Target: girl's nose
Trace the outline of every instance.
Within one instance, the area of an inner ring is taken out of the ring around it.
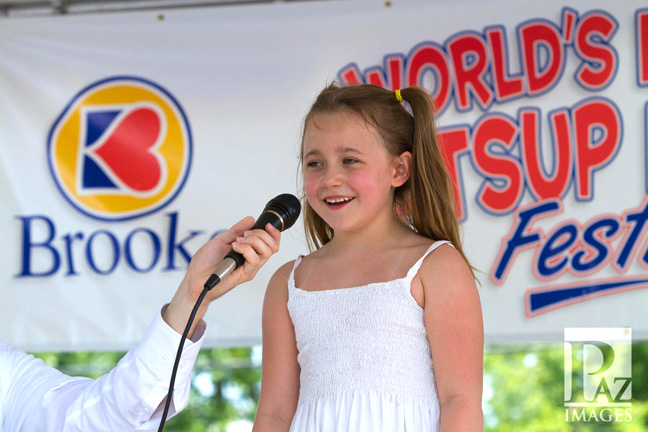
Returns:
[[[321,184],[322,186],[327,188],[340,185],[342,183],[343,179],[342,173],[335,167],[328,166],[325,170],[322,177]]]

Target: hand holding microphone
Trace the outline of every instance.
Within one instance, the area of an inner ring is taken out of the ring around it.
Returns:
[[[282,194],[271,200],[255,223],[251,217],[247,217],[238,222],[227,231],[214,237],[194,254],[186,274],[178,290],[163,315],[163,319],[182,336],[172,373],[167,398],[158,431],[162,432],[173,395],[174,382],[184,344],[185,338],[191,338],[209,303],[232,289],[239,284],[251,280],[260,268],[279,248],[280,232],[291,227],[299,216],[301,206],[297,198],[289,194]]]
[[[289,228],[294,224],[299,215],[301,207],[298,199],[292,195],[288,194],[283,194],[276,197],[267,204],[263,212],[252,228],[264,230],[271,234],[277,243],[277,249],[273,250],[274,243],[265,236],[261,235],[261,239],[265,241],[248,242],[244,240],[248,237],[242,238],[237,238],[233,245],[234,250],[227,254],[224,260],[214,271],[205,284],[205,288],[211,289],[230,273],[245,263],[249,263],[253,265],[257,264],[257,257],[252,254],[247,247],[248,256],[244,256],[245,247],[245,243],[250,243],[256,245],[255,251],[268,253],[266,246],[270,247],[273,253],[278,252],[278,243],[280,239],[279,232]],[[256,274],[255,270],[252,277]],[[242,247],[240,243],[244,244]]]
[[[207,295],[189,334],[190,338],[210,302],[221,296],[240,284],[252,279],[258,271],[279,248],[281,231],[292,226],[298,218],[301,208],[298,198],[289,194],[282,194],[271,200],[255,223],[252,217],[247,217],[238,222],[225,232],[217,235],[199,249],[194,255],[181,285],[164,315],[165,321],[181,334],[193,307],[206,285],[211,285],[211,290]]]

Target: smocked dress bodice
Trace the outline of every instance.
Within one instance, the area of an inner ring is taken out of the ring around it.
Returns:
[[[438,431],[440,413],[431,354],[424,321],[424,311],[410,294],[411,283],[427,255],[446,241],[436,241],[411,268],[404,278],[357,287],[315,291],[309,291],[295,286],[294,273],[302,258],[297,258],[288,282],[288,310],[294,326],[300,367],[300,393],[297,409],[291,425],[291,432],[321,432]]]

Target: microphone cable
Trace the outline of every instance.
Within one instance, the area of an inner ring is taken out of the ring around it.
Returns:
[[[177,372],[179,365],[185,341],[190,330],[198,310],[206,295],[210,290],[211,288],[205,287],[198,298],[189,318],[188,322],[181,337],[173,368],[169,386],[169,392],[168,392],[164,409],[159,427],[157,432],[162,432],[169,411],[171,399],[172,399],[174,386]]]

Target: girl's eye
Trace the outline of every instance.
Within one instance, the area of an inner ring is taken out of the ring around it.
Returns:
[[[320,162],[314,161],[310,161],[306,163],[307,168],[308,167],[316,167],[322,164],[318,163]]]
[[[343,161],[346,164],[352,164],[358,162],[358,160],[354,158],[344,158]]]

